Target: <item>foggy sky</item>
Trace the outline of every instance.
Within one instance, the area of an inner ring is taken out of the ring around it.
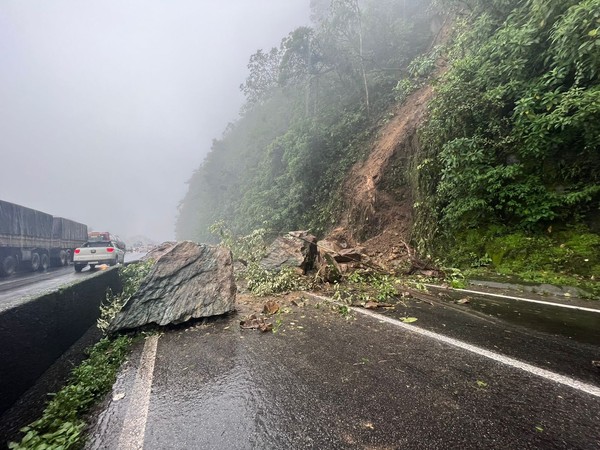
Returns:
[[[178,204],[186,192],[186,182],[210,149],[212,139],[220,137],[227,123],[235,120],[243,99],[238,87],[246,78],[248,57],[257,50],[278,46],[281,39],[296,27],[308,24],[309,0],[164,0],[106,1],[61,0],[43,1],[0,0],[0,199],[12,202],[85,223],[96,230],[108,230],[124,237],[141,234],[159,241],[174,238],[174,224]]]

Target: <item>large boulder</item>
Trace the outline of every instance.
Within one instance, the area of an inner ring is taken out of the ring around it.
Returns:
[[[178,243],[160,257],[153,267],[137,293],[133,295],[113,321],[109,328],[110,332],[136,328],[149,324],[165,325],[182,323],[192,319],[220,315],[233,311],[235,307],[236,286],[234,281],[231,251],[221,246],[211,246],[185,241]]]
[[[177,243],[173,241],[166,241],[161,244],[154,247],[145,255],[142,258],[143,261],[151,259],[155,261],[155,262],[159,260],[162,256],[172,250]]]
[[[317,254],[316,237],[310,234],[306,231],[292,231],[283,236],[277,237],[267,250],[267,255],[260,261],[261,266],[269,270],[278,271],[285,267],[292,267],[305,274],[309,270],[313,268],[314,262]]]

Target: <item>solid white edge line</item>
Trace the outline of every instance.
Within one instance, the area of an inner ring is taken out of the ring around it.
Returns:
[[[510,296],[501,294],[497,294],[458,288],[446,288],[441,286],[430,284],[424,284],[424,286],[429,287],[435,288],[443,291],[446,290],[457,292],[462,292],[476,294],[483,296],[490,296],[492,297],[509,299],[527,302],[540,304],[564,308],[572,309],[589,312],[600,313],[600,309],[596,309],[563,304],[532,299],[522,297]]]
[[[155,361],[156,354],[159,335],[152,335],[146,339],[142,353],[133,388],[130,394],[130,400],[119,438],[118,448],[128,450],[139,450],[143,448],[151,391]]]
[[[412,325],[407,324],[395,319],[366,310],[362,308],[350,307],[354,312],[368,316],[378,321],[385,322],[406,330],[468,351],[495,361],[557,383],[564,385],[593,396],[600,397],[600,388],[590,384],[534,366],[507,356],[493,352],[471,344]],[[309,295],[331,303],[339,304],[330,298],[308,293]]]
[[[553,381],[594,396],[600,397],[600,388],[566,376],[558,374],[488,350],[433,332],[429,331],[413,325],[409,325],[395,319],[380,315],[364,309],[352,307],[352,310],[358,313],[369,316],[377,320],[383,321],[399,327],[468,351],[509,366],[515,368],[519,369],[538,376],[550,381]]]

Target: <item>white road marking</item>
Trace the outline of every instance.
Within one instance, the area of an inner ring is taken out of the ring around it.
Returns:
[[[429,331],[413,325],[406,324],[396,319],[385,316],[360,308],[352,308],[352,310],[358,313],[369,316],[377,320],[389,323],[396,326],[468,351],[501,363],[527,372],[538,376],[550,381],[562,384],[572,388],[600,398],[600,388],[593,385],[582,382],[573,378],[558,374],[488,350],[433,332]]]
[[[130,401],[119,438],[118,448],[126,450],[138,450],[143,449],[144,440],[153,376],[157,346],[159,335],[152,335],[146,339],[142,353],[136,377],[132,391],[130,395]]]
[[[501,354],[493,352],[477,346],[463,342],[453,338],[440,334],[412,325],[407,324],[395,319],[366,310],[362,308],[350,307],[354,312],[368,316],[381,322],[385,322],[404,329],[468,351],[514,368],[519,369],[532,374],[594,396],[600,397],[600,387],[595,386],[575,379],[570,377],[558,374],[529,364]],[[309,296],[323,300],[335,304],[341,304],[329,298],[309,293],[305,293]]]
[[[507,295],[490,293],[465,289],[453,288],[449,288],[449,290],[459,292],[475,294],[483,296],[487,296],[521,301],[525,302],[534,303],[558,307],[596,313],[600,313],[600,309],[589,308],[572,305],[565,304],[532,299],[521,297],[511,296]],[[445,288],[437,285],[425,284],[426,287],[430,287],[439,289],[444,290]]]

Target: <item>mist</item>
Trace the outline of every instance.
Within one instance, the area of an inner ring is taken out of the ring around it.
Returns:
[[[158,241],[173,239],[177,205],[186,192],[186,182],[209,151],[212,139],[220,136],[228,122],[234,121],[243,102],[239,87],[246,77],[248,57],[257,50],[278,46],[281,39],[296,27],[309,23],[309,0],[241,0],[160,2],[155,0],[86,2],[73,1],[29,2],[3,0],[0,8],[0,199],[85,223],[93,230],[107,230],[122,236],[144,235]]]

